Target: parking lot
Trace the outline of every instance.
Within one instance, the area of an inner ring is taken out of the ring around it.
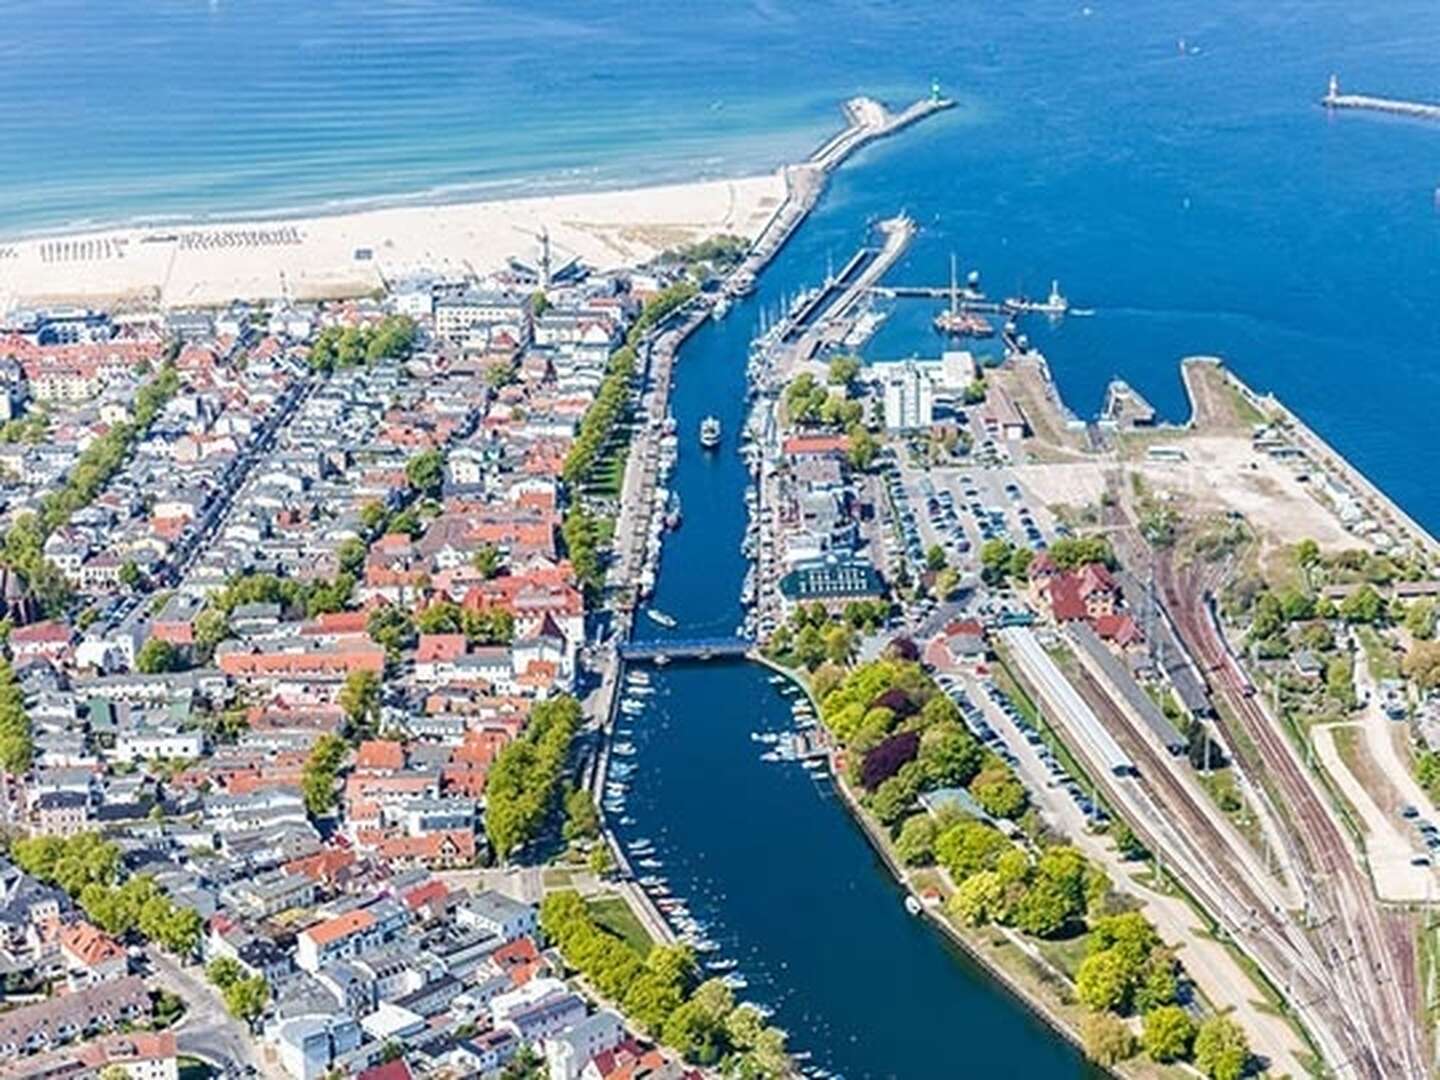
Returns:
[[[1067,831],[1103,827],[1109,819],[1106,813],[1068,772],[1027,717],[993,680],[942,674],[936,680],[946,694],[956,703],[969,729],[986,747],[1017,772],[1029,791],[1032,799],[1054,827]]]

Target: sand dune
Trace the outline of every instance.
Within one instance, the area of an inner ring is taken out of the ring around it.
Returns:
[[[596,193],[583,193],[423,207],[399,207],[311,218],[113,230],[0,243],[0,312],[15,306],[63,302],[176,307],[276,298],[312,299],[366,294],[416,269],[489,271],[501,268],[512,255],[534,262],[539,250],[538,232],[547,228],[556,260],[576,256],[601,269],[641,262],[667,247],[721,232],[755,236],[784,197],[784,180],[779,172],[774,175]]]

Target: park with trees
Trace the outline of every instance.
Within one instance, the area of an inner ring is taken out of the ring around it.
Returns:
[[[849,669],[827,664],[811,677],[810,688],[820,704],[820,720],[845,753],[846,771],[841,778],[898,864],[918,879],[944,883],[944,913],[959,935],[991,928],[1066,958],[1071,998],[1086,1009],[1080,1025],[1086,1053],[1108,1067],[1142,1052],[1157,1063],[1188,1061],[1214,1080],[1238,1080],[1252,1060],[1243,1032],[1229,1017],[1211,1016],[1200,1022],[1187,1007],[1194,998],[1180,965],[1148,920],[1112,889],[1106,874],[1074,847],[1054,837],[1030,810],[1025,787],[1007,765],[970,734],[954,704],[918,665],[893,653]],[[966,798],[944,797],[921,806],[922,794],[961,791]],[[1083,563],[1100,554],[1093,549],[1072,554]]]
[[[635,946],[597,922],[578,893],[566,890],[549,893],[541,905],[540,924],[547,938],[558,947],[567,965],[577,971],[597,994],[613,1004],[646,1035],[676,1050],[687,1062],[716,1070],[720,1074],[758,1080],[774,1080],[789,1075],[791,1065],[784,1049],[784,1032],[765,1024],[763,1016],[752,1005],[736,1003],[730,989],[720,979],[701,980],[701,970],[693,951],[683,945],[652,945],[644,956]]]

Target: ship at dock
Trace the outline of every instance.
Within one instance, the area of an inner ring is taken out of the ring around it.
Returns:
[[[1070,311],[1070,305],[1067,299],[1060,291],[1056,280],[1052,280],[1051,290],[1045,301],[1035,301],[1022,296],[1008,298],[1003,301],[1003,307],[1006,312],[1017,313],[1042,314],[1053,317],[1063,316]]]
[[[994,327],[989,321],[971,311],[964,310],[960,298],[955,257],[951,255],[950,301],[948,309],[937,315],[933,321],[935,328],[942,333],[952,336],[987,337],[994,336]]]

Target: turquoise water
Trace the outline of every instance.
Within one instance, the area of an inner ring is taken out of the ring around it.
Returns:
[[[1260,388],[1273,389],[1425,523],[1440,527],[1431,421],[1440,394],[1434,297],[1440,294],[1440,126],[1361,115],[1329,116],[1315,104],[1332,69],[1350,89],[1439,100],[1440,8],[1414,0],[1386,3],[1070,3],[938,5],[869,0],[711,5],[443,4],[437,0],[0,2],[0,235],[104,223],[619,185],[756,171],[802,155],[836,125],[838,101],[860,91],[903,103],[938,78],[961,107],[857,156],[762,283],[759,296],[686,346],[675,407],[687,439],[704,412],[719,411],[729,434],[739,430],[741,370],[759,307],[817,279],[865,238],[867,223],[905,209],[923,229],[891,280],[942,280],[952,249],[997,292],[1042,291],[1052,277],[1097,317],[1034,330],[1072,407],[1092,415],[1108,378],[1122,374],[1173,419],[1185,409],[1175,361],[1190,353],[1219,353]],[[789,710],[759,672],[743,665],[673,668],[655,709],[634,726],[641,750],[633,813],[724,936],[799,1047],[848,1077],[1075,1076],[1077,1056],[901,909],[899,897],[842,811],[802,771],[760,764],[749,731],[784,724]],[[735,457],[687,454],[679,468],[687,522],[667,548],[657,600],[689,630],[728,631],[738,620],[742,475]],[[928,304],[901,305],[868,350],[873,357],[933,351]]]
[[[1071,298],[1103,315],[1040,337],[1077,412],[1093,413],[1107,377],[1122,372],[1173,416],[1183,409],[1174,359],[1189,352],[1223,352],[1241,373],[1282,394],[1427,522],[1436,518],[1426,478],[1439,462],[1433,441],[1413,438],[1437,392],[1435,323],[1440,125],[1324,113],[1315,104],[1332,69],[1352,88],[1440,100],[1433,59],[1440,44],[1440,9],[1419,0],[1365,6],[1336,0],[1132,4],[1061,2],[951,6],[864,0],[703,5],[448,4],[433,0],[247,0],[48,0],[43,4],[0,0],[0,235],[102,222],[301,209],[514,191],[518,187],[580,188],[752,171],[801,155],[835,125],[837,102],[858,91],[908,101],[937,76],[963,108],[908,137],[873,149],[837,181],[829,202],[858,221],[905,207],[927,226],[900,275],[941,279],[952,247],[999,291],[1042,288],[1057,275]],[[875,344],[898,353],[922,347],[899,318]],[[848,226],[832,232],[837,251],[853,244]]]

